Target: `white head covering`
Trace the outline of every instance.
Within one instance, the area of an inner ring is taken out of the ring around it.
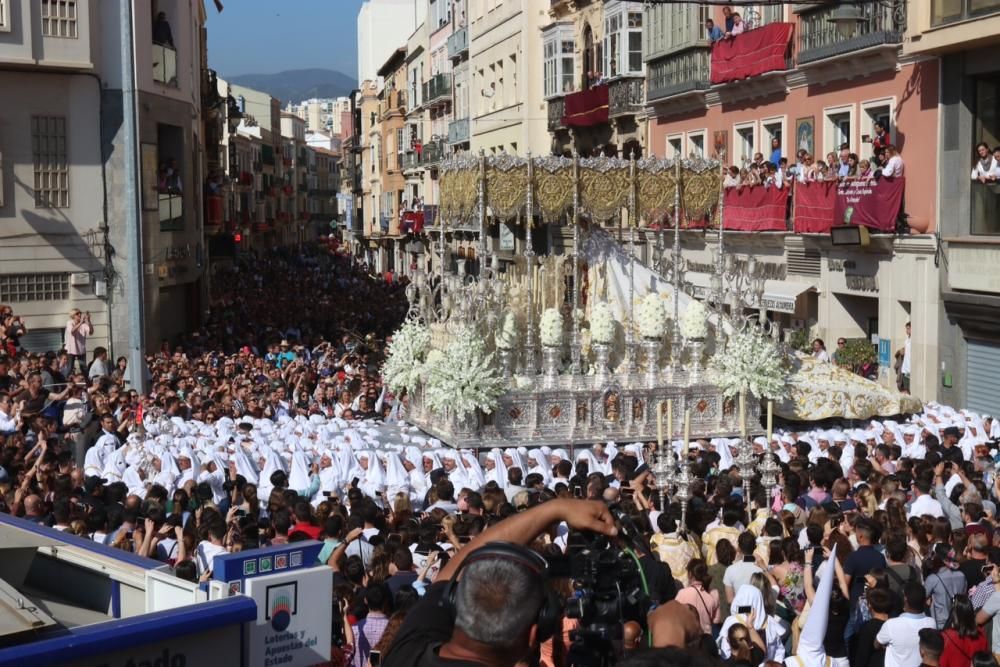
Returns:
[[[501,489],[506,489],[508,485],[508,478],[507,469],[503,460],[502,451],[498,448],[494,448],[487,454],[487,458],[494,462],[494,468],[486,471],[486,481],[495,481]]]
[[[731,655],[731,649],[728,640],[728,631],[731,626],[738,623],[748,625],[749,621],[748,616],[735,613],[736,608],[750,606],[753,611],[755,629],[760,630],[764,628],[768,620],[768,616],[764,604],[763,596],[757,588],[750,584],[743,584],[738,589],[731,604],[731,609],[735,612],[726,618],[722,626],[719,637],[719,643],[720,651],[726,659]]]
[[[292,453],[292,463],[289,478],[289,488],[296,491],[304,490],[310,488],[310,478],[309,463],[306,455],[302,450],[298,450]]]
[[[486,480],[484,472],[475,453],[468,451],[460,452],[465,466],[466,477],[474,490],[480,490],[485,486]]]
[[[522,470],[525,477],[531,473],[537,473],[541,475],[543,479],[543,484],[547,485],[551,478],[551,467],[550,462],[545,453],[539,449],[531,449],[528,454],[528,458],[531,462],[535,463],[536,467],[526,470]]]

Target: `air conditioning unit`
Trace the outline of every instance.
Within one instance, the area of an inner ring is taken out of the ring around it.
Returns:
[[[106,281],[102,280],[96,280],[94,283],[94,295],[99,298],[103,298],[107,296],[107,285]]]
[[[72,273],[70,276],[70,285],[77,287],[86,286],[90,285],[91,281],[91,277],[89,273]]]

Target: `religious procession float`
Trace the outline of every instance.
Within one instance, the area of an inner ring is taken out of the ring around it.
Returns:
[[[753,277],[754,258],[737,258],[726,252],[723,228],[713,253],[716,270],[704,303],[690,296],[680,246],[680,231],[694,225],[711,228],[723,215],[722,165],[716,160],[466,156],[447,159],[441,167],[436,271],[416,271],[407,289],[410,316],[392,338],[383,374],[392,391],[408,393],[407,420],[453,447],[466,448],[587,444],[617,440],[687,442],[692,438],[737,437],[745,442],[771,428],[772,414],[788,419],[865,418],[918,411],[921,404],[833,366],[793,355],[781,341],[781,332],[762,307],[763,279]],[[445,238],[448,227],[479,227],[478,270],[468,271],[461,261],[452,272]],[[524,249],[515,262],[502,266],[496,253],[485,252],[489,226],[501,221],[524,231]],[[571,226],[572,247],[562,254],[535,255],[531,229],[540,223]],[[637,258],[634,245],[639,232],[655,242],[648,265]]]

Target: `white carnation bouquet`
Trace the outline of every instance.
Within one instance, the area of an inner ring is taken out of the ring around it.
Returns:
[[[563,339],[563,331],[564,327],[562,314],[558,309],[552,308],[548,308],[542,314],[539,325],[539,332],[542,345],[553,347],[558,347],[562,345]]]
[[[517,326],[516,319],[513,313],[509,311],[504,316],[499,330],[495,335],[495,342],[498,349],[508,351],[515,348],[517,341]]]
[[[745,391],[758,398],[780,401],[786,396],[787,392],[785,365],[776,344],[768,337],[758,330],[751,328],[744,331],[734,332],[730,337],[724,350],[716,354],[710,362],[710,367],[715,377],[716,382],[725,396],[730,397]]]
[[[414,319],[408,319],[393,336],[388,348],[382,371],[383,380],[394,393],[400,393],[403,389],[412,391],[417,385],[421,377],[425,358],[430,346],[431,334],[427,327]]]
[[[708,311],[702,302],[692,299],[686,308],[680,323],[680,331],[682,336],[687,339],[695,339],[706,338],[708,331],[707,321],[708,315]]]
[[[591,339],[592,343],[608,344],[612,343],[615,333],[615,322],[613,314],[608,303],[603,301],[594,304],[591,314],[590,323],[590,329]]]
[[[433,410],[440,413],[451,412],[461,419],[479,410],[489,414],[497,406],[500,395],[505,391],[506,383],[492,363],[492,355],[487,353],[480,337],[469,329],[456,334],[443,353],[429,354],[425,369],[425,402]]]
[[[667,323],[667,317],[662,298],[658,293],[649,292],[641,301],[636,311],[637,324],[640,335],[646,338],[660,338],[665,334]]]

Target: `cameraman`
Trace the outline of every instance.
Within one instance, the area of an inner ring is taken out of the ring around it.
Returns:
[[[466,666],[511,667],[538,648],[536,619],[544,599],[543,584],[538,574],[513,559],[489,558],[474,562],[462,570],[456,591],[454,617],[443,597],[447,584],[470,553],[492,542],[507,542],[519,545],[528,545],[555,523],[564,522],[574,529],[614,536],[617,530],[608,508],[601,502],[566,499],[549,501],[494,525],[474,539],[448,562],[426,594],[409,614],[382,663],[384,667]]]

